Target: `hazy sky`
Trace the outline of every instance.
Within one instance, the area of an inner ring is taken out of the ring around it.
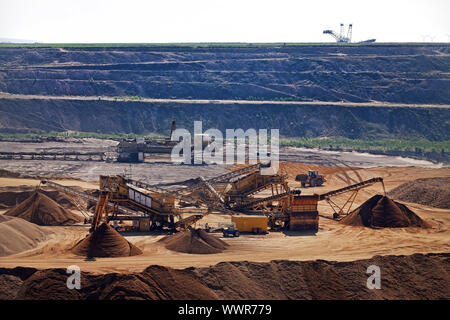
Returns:
[[[424,41],[450,42],[450,0],[379,0],[375,1],[349,0],[336,1],[330,0],[291,1],[287,0],[258,1],[242,0],[150,0],[146,1],[130,0],[0,0],[0,38],[8,38],[34,40],[41,42],[241,42],[330,42],[332,38],[321,33],[325,29],[339,30],[339,22],[353,23],[353,41],[375,38],[380,42],[405,41],[419,42]]]

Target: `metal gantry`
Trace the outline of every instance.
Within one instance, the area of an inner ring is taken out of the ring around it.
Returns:
[[[352,24],[349,24],[347,33],[345,36],[344,25],[342,22],[340,25],[340,30],[339,34],[338,34],[332,30],[324,30],[323,33],[325,34],[329,34],[339,43],[351,43],[352,33]]]

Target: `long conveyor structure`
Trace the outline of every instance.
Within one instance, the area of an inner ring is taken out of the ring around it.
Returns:
[[[333,219],[339,219],[340,216],[349,214],[353,204],[357,196],[360,189],[367,187],[375,183],[379,182],[382,184],[384,193],[386,196],[385,184],[384,186],[383,178],[379,177],[376,177],[363,181],[335,190],[319,195],[319,200],[325,200],[330,206],[334,210]],[[342,194],[348,192],[353,192],[344,203],[343,205],[339,205],[331,199],[334,196]],[[347,205],[349,207],[346,209]]]
[[[111,201],[107,202],[106,206],[111,209],[117,213],[121,213],[109,218],[111,220],[138,220],[144,218],[148,218],[148,214],[145,212],[136,211]],[[43,184],[61,191],[69,195],[72,195],[92,202],[99,203],[100,198],[77,190],[73,188],[62,185],[49,180],[44,179],[40,182]],[[180,219],[174,223],[174,228],[181,228],[185,229],[203,217],[203,214],[197,214],[184,218]]]
[[[379,177],[375,177],[364,181],[335,190],[329,192],[324,194],[319,195],[319,200],[324,200],[332,196],[335,196],[346,192],[353,191],[359,189],[363,187],[366,187],[373,184],[377,182],[381,182],[383,186],[384,192],[386,194],[384,185],[383,178]]]
[[[83,192],[70,187],[64,186],[49,180],[41,180],[41,183],[48,186],[59,190],[67,194],[76,196],[84,199],[90,201],[97,203],[100,199],[98,197],[87,194]],[[140,217],[144,215],[134,210],[109,202],[107,206],[116,210],[121,213],[128,215]]]

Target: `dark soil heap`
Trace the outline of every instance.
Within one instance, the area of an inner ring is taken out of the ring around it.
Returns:
[[[5,215],[10,216],[18,217],[33,223],[40,225],[51,226],[68,225],[76,223],[81,221],[81,218],[65,209],[53,200],[41,192],[37,190],[28,198],[6,212]]]
[[[389,192],[389,196],[395,199],[408,202],[412,202],[443,209],[450,209],[450,177],[445,177],[441,178],[425,178],[407,182],[393,189]]]
[[[8,170],[0,169],[0,177],[11,178],[23,178],[23,175],[19,173],[10,171]]]
[[[114,229],[104,222],[93,232],[74,246],[72,252],[79,255],[90,257],[116,257],[133,256],[142,254],[141,250],[129,242]]]
[[[364,203],[359,207],[351,212],[348,216],[342,219],[342,223],[355,226],[363,226],[375,228],[380,227],[394,228],[409,227],[420,227],[424,228],[429,226],[424,221],[406,206],[391,199],[385,196],[379,195],[375,195]]]
[[[0,268],[0,299],[89,300],[135,299],[164,300],[249,300],[302,300],[319,299],[356,300],[381,299],[418,300],[431,299],[448,300],[450,296],[450,253],[445,253],[436,254],[417,254],[406,256],[376,256],[370,259],[342,262],[320,260],[312,261],[296,261],[276,260],[269,262],[222,262],[209,267],[177,269],[154,265],[139,273],[120,273],[98,274],[82,272],[82,285],[80,290],[71,290],[67,288],[67,276],[66,269],[47,269],[41,270],[19,267],[12,269]],[[383,266],[382,290],[372,290],[367,288],[367,275],[365,271],[369,265]]]
[[[195,229],[189,228],[188,230],[174,234],[175,235],[167,236],[160,240],[161,242],[165,243],[165,247],[170,250],[180,252],[194,254],[211,254],[223,252],[227,248],[228,244],[214,236],[208,234],[202,229]]]

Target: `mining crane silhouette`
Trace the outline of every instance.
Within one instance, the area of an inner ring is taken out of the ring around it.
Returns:
[[[344,34],[344,25],[342,22],[340,25],[340,30],[339,34],[338,34],[332,30],[324,30],[323,33],[325,34],[329,34],[339,43],[351,43],[352,31],[352,24],[349,24],[347,35]]]
[[[340,25],[340,29],[339,34],[332,30],[325,30],[324,29],[323,34],[329,34],[335,39],[337,43],[351,43],[352,41],[352,24],[349,24],[348,27],[347,33],[346,35],[344,29],[344,25],[342,22]],[[357,43],[371,43],[376,41],[376,39],[371,39],[363,41]]]

